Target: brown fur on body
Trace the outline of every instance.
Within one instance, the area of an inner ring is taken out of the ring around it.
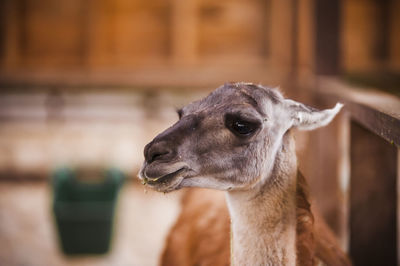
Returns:
[[[161,265],[167,266],[214,265],[230,265],[230,220],[228,211],[225,200],[224,193],[215,190],[201,189],[188,189],[182,200],[182,210],[177,221],[171,230],[167,238],[166,245],[162,254]],[[296,241],[297,251],[297,264],[302,266],[315,265],[318,260],[329,266],[352,265],[345,254],[340,248],[333,233],[322,219],[317,214],[314,224],[314,218],[308,198],[308,188],[304,177],[298,171],[296,196],[297,204],[296,214],[297,218],[297,237]]]
[[[177,266],[184,265],[200,265],[204,266],[209,265],[230,265],[230,223],[228,210],[226,206],[224,193],[218,191],[206,189],[192,188],[186,191],[182,199],[182,209],[177,221],[169,233],[163,253],[162,258],[161,265]]]

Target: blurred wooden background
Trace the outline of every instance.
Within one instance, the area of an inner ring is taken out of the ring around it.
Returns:
[[[151,84],[146,78],[156,71],[152,84],[162,84],[164,80],[174,84],[184,83],[188,68],[193,70],[190,74],[198,84],[207,83],[203,80],[206,72],[211,78],[209,83],[216,83],[223,79],[250,79],[280,83],[289,79],[294,70],[308,78],[312,74],[325,71],[322,55],[329,57],[334,49],[340,49],[340,69],[345,72],[400,70],[400,17],[395,14],[400,8],[400,0],[345,0],[328,3],[312,0],[226,0],[220,1],[198,0],[156,0],[152,1],[134,0],[59,0],[1,0],[0,5],[0,53],[2,73],[1,78],[5,81],[20,79],[26,76],[32,81],[42,73],[47,73],[47,80],[68,81],[65,73],[82,75],[82,71],[96,80],[102,81],[103,73],[119,73],[116,78],[124,76],[128,82]],[[340,31],[340,39],[338,43],[332,30]],[[205,69],[220,70],[220,75],[210,73]],[[125,72],[134,70],[139,74]]]
[[[0,180],[46,180],[52,167],[59,161],[115,163],[134,177],[142,159],[142,148],[155,134],[175,121],[174,109],[202,96],[227,81],[248,81],[273,86],[281,85],[285,95],[321,108],[331,107],[337,101],[344,101],[347,105],[339,118],[326,128],[310,133],[297,132],[299,164],[310,184],[315,203],[338,236],[343,246],[349,250],[357,266],[384,262],[388,265],[395,265],[400,246],[399,189],[400,170],[399,149],[399,100],[395,95],[400,95],[400,0],[165,0],[0,0]],[[0,202],[4,206],[21,200],[10,192]],[[368,93],[370,88],[389,91],[390,96],[375,92]],[[5,185],[2,190],[8,191],[11,186]]]

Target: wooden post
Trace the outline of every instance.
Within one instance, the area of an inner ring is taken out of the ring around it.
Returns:
[[[331,0],[321,1],[315,0],[315,39],[316,43],[315,48],[315,68],[317,74],[328,75],[337,75],[340,71],[340,36],[341,0]]]
[[[350,214],[350,255],[353,261],[354,265],[396,265],[397,261],[396,236],[396,187],[397,149],[385,140],[355,122],[351,126],[351,188],[350,203],[351,207]]]
[[[197,59],[197,55],[198,51],[197,46],[197,25],[198,21],[197,6],[197,0],[173,0],[172,3],[172,46],[172,58],[173,62],[179,65],[189,65],[195,63]]]
[[[338,235],[340,243],[342,247],[345,251],[348,251],[349,245],[349,207],[350,185],[350,120],[349,113],[344,112],[339,115],[338,130],[338,160],[337,164],[338,184],[339,201],[338,212],[339,217],[338,220]]]
[[[400,148],[398,148],[397,151],[397,265],[400,265]]]
[[[400,0],[395,0],[391,2],[390,19],[390,44],[390,48],[389,52],[390,62],[390,67],[396,71],[400,71],[400,48],[399,50],[400,44],[400,16],[398,16],[398,10],[400,10]]]
[[[377,22],[376,20],[377,28],[376,44],[374,54],[374,56],[378,62],[376,63],[384,63],[388,60],[389,56],[390,48],[390,10],[391,0],[375,0],[375,3],[377,11]]]
[[[2,67],[4,63],[5,53],[5,47],[6,35],[5,37],[6,29],[6,24],[7,26],[6,19],[6,12],[5,8],[6,6],[5,1],[0,1],[0,68]]]
[[[98,35],[99,35],[100,13],[100,8],[103,2],[99,1],[98,2],[91,0],[86,0],[81,2],[82,4],[82,13],[81,46],[81,57],[82,61],[81,64],[89,70],[90,70],[96,67],[102,55],[100,51],[101,41]]]
[[[299,7],[298,14],[299,18],[298,23],[298,41],[297,45],[298,65],[298,77],[300,81],[305,83],[309,81],[313,76],[313,72],[315,67],[315,58],[314,48],[315,44],[314,39],[315,18],[314,17],[314,0],[302,0],[298,2]],[[301,92],[304,93],[304,91]]]
[[[291,7],[291,39],[291,65],[290,70],[289,79],[292,80],[294,86],[296,86],[297,81],[298,63],[298,54],[299,26],[298,28],[299,20],[299,5],[298,0],[292,0]]]
[[[18,17],[19,13],[19,1],[15,0],[5,0],[4,4],[4,11],[2,12],[5,16],[4,21],[5,21],[4,30],[4,46],[3,69],[12,69],[18,65],[20,49],[19,44],[20,33],[19,31],[20,21]]]
[[[296,23],[292,23],[294,13],[292,4],[293,4],[292,0],[271,0],[270,3],[271,13],[270,24],[270,46],[271,64],[276,69],[280,70],[284,76],[290,75],[291,67],[293,63],[292,51],[293,39],[292,33],[293,35],[292,26]]]

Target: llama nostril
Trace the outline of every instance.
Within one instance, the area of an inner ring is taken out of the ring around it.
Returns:
[[[145,158],[148,164],[149,163],[150,164],[151,163],[158,160],[167,159],[172,155],[172,151],[162,142],[163,143],[159,143],[155,142],[157,143],[151,143],[145,147]]]

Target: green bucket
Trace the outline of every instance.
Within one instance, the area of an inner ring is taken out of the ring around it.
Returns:
[[[84,180],[79,177],[84,172],[63,168],[55,171],[52,177],[52,183],[54,195],[53,204],[53,209],[61,246],[64,253],[68,255],[91,254],[105,254],[110,248],[115,208],[118,194],[124,180],[124,176],[122,172],[116,169],[109,169],[102,171],[96,171],[97,178],[93,181]]]

